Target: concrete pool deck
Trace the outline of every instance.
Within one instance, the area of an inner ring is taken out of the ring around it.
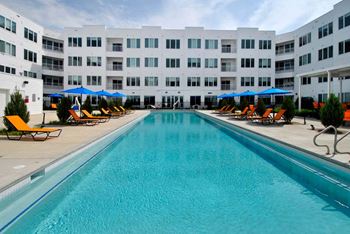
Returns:
[[[317,130],[324,128],[320,121],[309,119],[306,120],[306,125],[303,124],[304,120],[303,118],[294,118],[292,122],[294,124],[286,125],[281,124],[275,125],[264,125],[257,123],[253,123],[250,121],[229,119],[229,116],[215,114],[211,111],[205,110],[196,110],[199,112],[204,114],[226,122],[227,123],[234,125],[271,138],[297,147],[316,154],[323,158],[328,159],[331,161],[339,162],[344,166],[350,168],[350,154],[338,154],[333,156],[329,155],[325,155],[326,149],[323,147],[318,147],[313,144],[313,138],[318,132]],[[327,144],[330,148],[332,154],[332,147],[334,138],[334,134],[322,134],[317,139],[317,143],[322,144]],[[337,147],[340,152],[350,152],[350,135],[349,135],[339,143]],[[341,127],[338,129],[344,133],[337,136],[339,139],[345,132],[350,131],[350,127]],[[313,124],[316,130],[311,130],[310,125]]]
[[[95,126],[57,126],[58,128],[62,128],[63,130],[60,136],[61,137],[49,139],[43,142],[22,139],[21,141],[9,141],[4,135],[0,135],[0,191],[2,191],[14,184],[20,181],[39,169],[48,165],[66,155],[94,141],[142,116],[143,116],[150,112],[146,110],[139,110],[129,115],[126,115],[117,119],[112,119],[108,122],[99,124]],[[37,125],[42,123],[43,114],[32,115],[29,124],[31,126]],[[55,111],[45,111],[45,123],[52,121],[58,120]]]

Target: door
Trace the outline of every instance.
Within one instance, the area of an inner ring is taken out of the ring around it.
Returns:
[[[176,103],[176,108],[183,108],[183,96],[162,96],[162,108],[174,108],[174,104]]]
[[[197,105],[200,106],[201,104],[201,96],[190,96],[190,105],[193,109],[193,106]]]

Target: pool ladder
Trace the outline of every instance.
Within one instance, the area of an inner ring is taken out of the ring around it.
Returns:
[[[334,133],[333,151],[332,156],[333,156],[338,153],[339,154],[350,154],[350,152],[341,152],[337,150],[337,146],[339,142],[349,135],[350,135],[350,131],[349,131],[342,136],[342,137],[338,139],[337,129],[334,126],[330,125],[314,136],[313,141],[314,145],[320,147],[325,147],[327,150],[326,155],[329,155],[330,153],[330,149],[328,145],[322,145],[317,143],[316,141],[317,137],[324,133],[330,129],[333,129]]]

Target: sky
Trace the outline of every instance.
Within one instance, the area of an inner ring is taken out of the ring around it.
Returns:
[[[45,27],[57,31],[61,30],[65,27],[73,27],[85,25],[105,25],[109,27],[126,28],[139,28],[142,26],[158,26],[169,29],[182,29],[187,26],[199,26],[208,29],[228,29],[233,30],[239,27],[257,27],[263,30],[274,30],[279,34],[294,30],[312,20],[333,9],[333,5],[341,0],[1,0],[2,4],[18,12],[24,16]]]

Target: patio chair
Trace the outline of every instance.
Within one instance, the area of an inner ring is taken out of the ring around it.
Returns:
[[[344,112],[344,119],[343,117],[344,124],[348,122],[350,122],[350,110],[348,110]]]
[[[284,115],[286,111],[285,109],[280,109],[277,114],[270,119],[270,123],[279,123],[280,120],[282,120]]]
[[[230,119],[244,119],[242,118],[246,117],[247,114],[249,109],[248,107],[245,107],[243,111],[238,113],[233,113],[228,116],[233,117]]]
[[[228,105],[224,105],[224,106],[218,109],[217,109],[213,112],[211,113],[216,114],[217,114],[223,111],[230,106]]]
[[[70,114],[72,118],[69,122],[69,123],[78,125],[80,124],[89,126],[93,126],[99,123],[99,121],[98,120],[83,118],[79,117],[76,112],[72,109],[68,110],[68,111]]]
[[[119,112],[112,112],[103,108],[101,108],[102,113],[106,116],[113,117],[117,118],[121,116],[121,113]]]
[[[230,106],[227,110],[220,112],[219,115],[224,115],[233,113],[236,108],[234,107],[236,106]]]
[[[252,121],[255,121],[263,123],[270,121],[271,118],[270,115],[273,109],[271,108],[267,108],[262,116],[252,116],[248,118]]]
[[[24,135],[30,135],[34,141],[44,141],[50,137],[57,137],[61,135],[62,129],[52,128],[32,128],[27,125],[22,119],[20,116],[16,115],[11,115],[9,116],[5,116],[5,118],[16,130],[16,132],[20,132],[20,136],[16,138],[17,137],[10,137],[8,129],[6,132],[7,138],[7,139],[12,140],[21,140]],[[57,132],[57,135],[51,135],[49,134],[56,132]],[[46,135],[42,138],[43,137],[36,137],[41,135]]]
[[[82,110],[82,112],[85,116],[87,119],[91,119],[98,120],[102,123],[102,122],[106,122],[110,120],[110,116],[94,116],[86,110]]]

